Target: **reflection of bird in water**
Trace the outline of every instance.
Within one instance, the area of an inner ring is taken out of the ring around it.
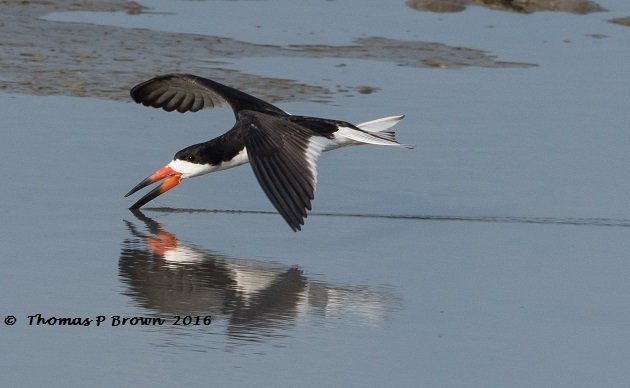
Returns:
[[[120,262],[120,275],[130,288],[128,294],[145,307],[161,313],[181,315],[202,314],[229,316],[231,329],[250,326],[259,329],[269,326],[276,327],[284,325],[286,319],[296,315],[297,301],[305,286],[305,280],[300,270],[294,267],[286,268],[276,267],[262,263],[241,261],[190,245],[180,244],[174,235],[163,230],[159,224],[139,212],[134,213],[144,222],[151,235],[142,235],[131,222],[127,222],[130,233],[141,241],[126,240]]]
[[[126,294],[141,306],[162,315],[209,315],[226,318],[228,335],[236,339],[255,341],[294,324],[297,317],[302,314],[312,314],[324,318],[346,314],[357,315],[362,321],[377,322],[384,320],[389,312],[400,304],[400,300],[387,289],[372,290],[367,287],[336,287],[307,279],[299,268],[273,264],[261,261],[238,259],[178,241],[175,235],[164,230],[160,224],[137,210],[133,214],[144,224],[147,232],[142,232],[133,222],[125,221],[131,236],[123,242],[119,263],[119,276],[127,288]]]
[[[190,146],[177,152],[172,161],[141,182],[124,196],[128,196],[157,181],[165,181],[138,201],[130,208],[137,209],[180,183],[181,179],[193,177],[250,163],[261,187],[276,209],[294,231],[300,230],[311,207],[317,179],[316,162],[321,152],[352,145],[371,144],[413,148],[398,143],[393,132],[388,130],[404,117],[392,116],[357,125],[342,121],[311,117],[291,115],[275,106],[245,93],[208,79],[186,74],[171,74],[154,78],[135,86],[131,91],[131,95],[136,102],[168,111],[195,112],[204,108],[228,104],[233,110],[236,120],[234,127],[221,136],[206,142]]]

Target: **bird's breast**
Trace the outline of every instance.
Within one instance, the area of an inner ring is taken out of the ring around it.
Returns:
[[[249,162],[246,148],[245,147],[230,159],[221,161],[217,164],[207,163],[193,163],[185,160],[177,159],[172,160],[168,165],[170,167],[175,171],[181,174],[181,178],[190,178],[207,174],[213,172],[232,168]]]

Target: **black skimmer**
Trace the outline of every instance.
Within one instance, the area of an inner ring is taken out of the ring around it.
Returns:
[[[394,132],[388,130],[405,116],[391,116],[356,125],[342,121],[313,117],[292,115],[269,103],[240,91],[211,80],[189,74],[169,74],[150,79],[133,87],[130,93],[135,102],[168,111],[195,112],[205,108],[228,105],[232,108],[236,119],[234,126],[226,133],[212,140],[187,147],[177,152],[172,161],[145,179],[127,193],[126,197],[147,186],[161,180],[165,181],[132,205],[129,209],[137,209],[179,184],[181,180],[238,166],[249,162],[260,185],[275,208],[294,231],[300,230],[311,207],[317,179],[316,160],[322,152],[349,145],[372,144],[413,148],[413,146],[397,143]]]

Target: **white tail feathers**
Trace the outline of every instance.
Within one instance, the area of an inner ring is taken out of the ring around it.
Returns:
[[[399,146],[411,149],[414,148],[414,145],[405,144],[401,144],[396,140],[394,131],[387,131],[405,117],[403,115],[399,115],[397,116],[391,116],[378,119],[359,124],[356,126],[362,130],[360,132],[352,128],[340,127],[337,133],[338,135],[359,143],[375,144],[380,145]]]
[[[373,132],[381,132],[394,126],[406,116],[403,115],[396,116],[391,116],[378,119],[362,123],[356,126],[366,131]]]
[[[378,119],[359,124],[355,127],[347,127],[339,126],[338,129],[334,134],[334,140],[323,148],[324,152],[347,146],[366,144],[382,145],[403,147],[411,149],[415,147],[412,145],[402,144],[398,143],[395,137],[395,132],[387,130],[404,118],[403,114],[398,116],[392,116]]]

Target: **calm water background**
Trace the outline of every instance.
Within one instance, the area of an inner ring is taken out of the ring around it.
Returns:
[[[217,135],[231,125],[231,112],[223,110],[186,115],[170,114],[129,103],[82,98],[0,94],[3,130],[0,197],[2,201],[0,291],[2,316],[15,315],[18,323],[1,327],[3,380],[6,386],[134,384],[244,386],[423,386],[438,387],[625,386],[630,379],[627,361],[630,357],[630,206],[630,130],[629,123],[630,28],[607,23],[608,18],[630,16],[630,2],[599,1],[609,12],[580,15],[557,13],[515,14],[472,7],[458,14],[421,13],[405,6],[403,2],[359,1],[298,3],[287,1],[140,1],[158,13],[138,15],[115,13],[66,13],[51,15],[50,19],[222,36],[263,44],[348,44],[363,35],[436,42],[488,51],[499,60],[536,64],[528,68],[452,69],[400,67],[388,62],[331,58],[295,59],[267,57],[231,59],[221,66],[261,76],[294,79],[323,86],[368,85],[381,89],[370,95],[335,95],[330,103],[296,102],[281,104],[287,111],[359,122],[396,113],[408,115],[397,127],[399,140],[418,145],[413,151],[363,146],[326,154],[320,159],[317,197],[303,232],[294,234],[273,211],[248,166],[189,181],[151,203],[155,208],[136,215],[125,209],[135,200],[121,198],[138,181],[168,161],[176,150]],[[40,313],[46,317],[157,316],[212,315],[212,325],[189,327],[93,327],[28,326],[27,316]]]

